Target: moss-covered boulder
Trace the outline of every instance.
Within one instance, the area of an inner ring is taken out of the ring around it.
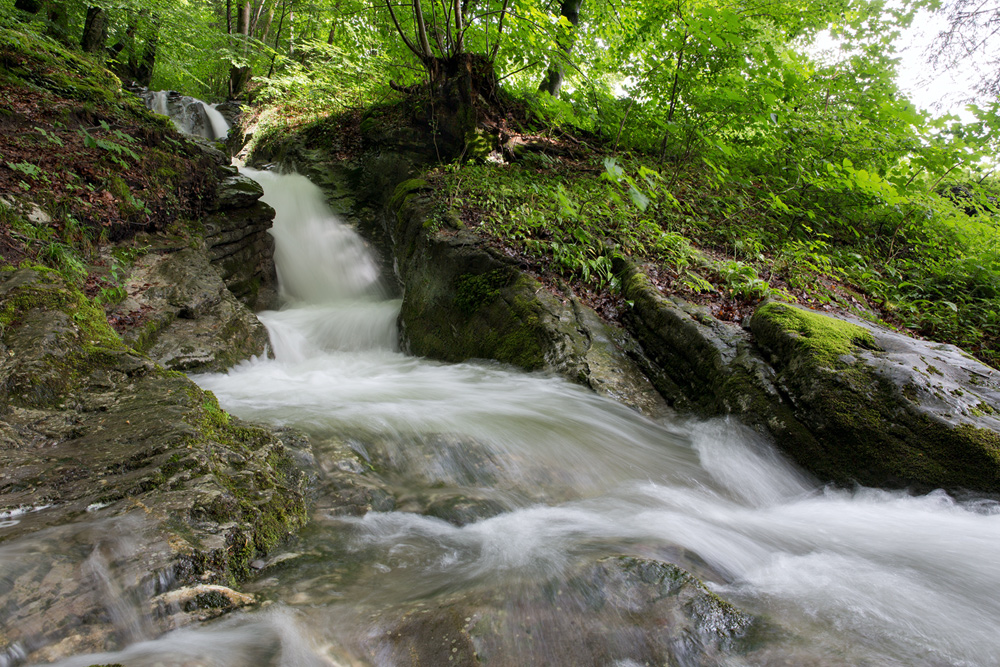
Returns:
[[[747,328],[716,320],[705,309],[676,298],[664,297],[640,268],[619,258],[617,262],[626,298],[633,303],[625,322],[645,351],[643,368],[672,406],[704,416],[731,414],[770,436],[794,460],[823,481],[926,491],[936,488],[1000,493],[1000,375],[954,347],[921,341],[859,321],[846,321],[774,301],[759,308]]]
[[[704,308],[675,297],[664,297],[641,268],[621,257],[616,257],[615,268],[621,279],[624,297],[632,304],[624,318],[628,330],[642,346],[643,354],[635,355],[643,370],[668,402],[678,410],[706,417],[724,414],[736,415],[752,426],[783,439],[810,445],[813,437],[796,419],[789,406],[784,403],[775,382],[774,371],[755,347],[751,335],[738,325],[717,320]]]
[[[404,349],[414,354],[455,362],[473,359],[492,359],[528,370],[551,370],[652,415],[663,411],[662,398],[625,352],[631,342],[626,332],[605,322],[567,290],[565,296],[557,294],[520,269],[516,262],[487,244],[483,238],[464,230],[427,189],[427,182],[411,178],[399,184],[388,201],[384,221],[392,241],[395,269],[403,288],[400,328]]]
[[[759,347],[768,354],[777,372],[777,382],[796,419],[814,435],[816,442],[805,448],[798,443],[778,442],[793,458],[823,479],[874,486],[907,486],[919,490],[940,488],[1000,494],[1000,373],[981,364],[957,348],[911,338],[859,321],[847,321],[774,301],[759,308],[749,324]]]

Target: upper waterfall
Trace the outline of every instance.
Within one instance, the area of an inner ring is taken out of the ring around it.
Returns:
[[[230,125],[216,107],[201,100],[172,91],[147,91],[141,96],[147,107],[156,112],[170,117],[179,131],[213,140],[227,137]]]

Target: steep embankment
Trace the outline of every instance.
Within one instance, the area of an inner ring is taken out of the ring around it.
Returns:
[[[262,190],[228,166],[228,158],[213,146],[184,139],[164,118],[154,116],[108,72],[40,37],[0,30],[0,255],[0,604],[5,616],[0,639],[0,663],[54,659],[75,652],[102,650],[252,601],[230,589],[253,571],[251,564],[304,522],[308,443],[299,435],[244,424],[219,409],[216,399],[175,370],[218,370],[266,349],[267,333],[248,308],[273,303],[275,278],[268,229],[274,211],[258,201]]]
[[[549,369],[645,410],[656,410],[648,389],[650,381],[671,406],[703,416],[733,414],[773,438],[786,453],[824,481],[875,486],[1000,493],[1000,423],[992,416],[1000,406],[1000,374],[951,346],[925,343],[858,320],[851,322],[776,301],[749,308],[742,322],[722,321],[704,307],[662,292],[646,267],[609,247],[595,267],[621,282],[621,327],[605,323],[564,283],[500,241],[470,227],[453,190],[421,178],[436,161],[423,129],[408,127],[406,119],[385,109],[375,109],[346,133],[357,138],[352,152],[333,145],[332,135],[342,137],[344,118],[320,121],[289,137],[258,141],[251,159],[293,165],[329,188],[332,204],[383,247],[404,293],[400,324],[404,346],[413,353],[450,361],[489,357],[530,370]],[[532,165],[517,163],[501,168],[531,171]]]

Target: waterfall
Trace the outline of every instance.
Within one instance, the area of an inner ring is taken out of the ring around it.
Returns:
[[[182,95],[174,91],[146,91],[141,95],[147,107],[155,112],[170,117],[178,131],[212,140],[225,139],[231,126],[215,107],[193,97]]]
[[[647,619],[648,600],[637,585],[614,592],[587,567],[601,558],[624,554],[677,563],[701,577],[712,590],[771,626],[746,645],[722,642],[721,654],[696,652],[720,630],[713,625],[672,638],[678,664],[1000,665],[1000,503],[987,498],[956,499],[940,491],[917,497],[904,492],[820,487],[754,432],[727,420],[656,422],[561,379],[481,363],[442,364],[407,356],[396,351],[395,324],[400,302],[385,298],[366,244],[331,214],[318,189],[300,176],[247,171],[265,187],[264,199],[278,211],[273,230],[285,308],[260,315],[271,334],[276,358],[245,361],[226,373],[195,376],[194,381],[213,391],[226,409],[243,418],[297,427],[310,435],[320,469],[312,526],[248,589],[276,602],[269,608],[201,628],[181,630],[125,650],[61,663],[153,664],[159,656],[196,655],[208,664],[405,664],[422,650],[452,657],[474,650],[483,664],[642,664],[650,659],[644,648],[671,637],[669,629]],[[355,516],[344,508],[353,501],[370,509]]]

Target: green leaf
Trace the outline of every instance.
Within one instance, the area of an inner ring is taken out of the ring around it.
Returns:
[[[629,194],[633,202],[640,210],[645,211],[649,205],[650,199],[645,195],[633,186],[631,186],[629,190]]]

